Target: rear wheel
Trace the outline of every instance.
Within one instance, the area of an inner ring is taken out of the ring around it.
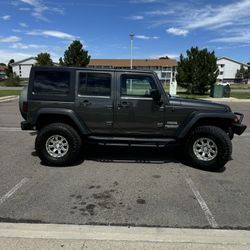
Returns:
[[[54,123],[49,125],[48,125],[39,131],[35,143],[35,147],[38,155],[43,163],[47,165],[61,166],[66,165],[72,165],[78,158],[81,149],[82,141],[79,135],[76,130],[72,127],[66,124],[60,123]]]
[[[198,167],[216,170],[224,166],[229,160],[231,156],[232,152],[232,144],[227,134],[221,129],[217,127],[211,126],[202,126],[195,129],[190,135],[187,139],[185,146],[185,152],[191,164]]]

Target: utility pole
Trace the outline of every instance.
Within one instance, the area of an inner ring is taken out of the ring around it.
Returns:
[[[133,69],[133,47],[134,33],[130,33],[130,46],[131,44],[130,49],[130,69]]]
[[[133,67],[133,45],[134,33],[130,33],[130,68],[132,71]],[[132,78],[130,81],[130,92],[132,92]]]

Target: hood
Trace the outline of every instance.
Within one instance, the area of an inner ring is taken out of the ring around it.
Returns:
[[[226,105],[203,100],[193,99],[180,98],[174,97],[170,97],[169,102],[170,100],[170,104],[175,106],[178,105],[183,106],[190,107],[194,108],[198,110],[207,110],[222,111],[227,112],[231,111],[230,107]]]

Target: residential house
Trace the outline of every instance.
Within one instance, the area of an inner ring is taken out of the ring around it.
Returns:
[[[29,77],[30,72],[31,68],[36,62],[36,61],[35,57],[29,57],[29,58],[16,62],[12,64],[11,65],[14,73],[22,79],[28,79]]]
[[[134,59],[132,63],[133,67],[133,69],[138,70],[152,70],[156,72],[159,78],[162,83],[171,83],[175,81],[177,63],[175,59]],[[101,68],[105,69],[109,68],[120,69],[130,69],[130,59],[91,59],[89,64],[88,67],[91,68]]]
[[[236,77],[237,69],[238,71],[241,67],[242,66],[246,69],[250,66],[248,65],[235,60],[231,59],[227,57],[222,57],[217,59],[217,63],[219,70],[219,74],[217,78],[218,81],[223,82],[227,82],[232,83],[237,82],[241,82],[242,78],[238,79]]]

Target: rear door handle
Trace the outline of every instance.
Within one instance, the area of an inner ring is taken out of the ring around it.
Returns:
[[[81,101],[80,104],[84,106],[92,105],[90,104],[92,103],[88,100],[83,100],[85,101]]]
[[[125,107],[125,108],[130,106],[130,103],[128,102],[122,101],[124,102],[120,102],[122,103],[118,105],[118,108]]]

